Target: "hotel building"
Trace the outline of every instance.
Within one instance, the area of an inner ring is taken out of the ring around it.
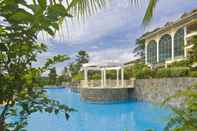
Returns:
[[[197,36],[197,9],[189,13],[186,13],[180,17],[177,21],[168,23],[164,26],[160,28],[158,28],[151,32],[149,32],[143,35],[140,39],[141,40],[145,41],[145,63],[150,66],[152,67],[157,65],[161,65],[165,64],[166,66],[171,63],[173,62],[182,60],[187,59],[188,53],[192,46],[192,39]]]

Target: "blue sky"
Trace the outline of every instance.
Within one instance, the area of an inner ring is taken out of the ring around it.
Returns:
[[[75,57],[74,57],[79,50],[84,50],[88,52],[90,56],[90,61],[93,62],[117,61],[123,63],[135,59],[132,51],[135,46],[135,40],[144,33],[152,30],[165,24],[166,22],[175,20],[179,18],[184,12],[189,12],[193,9],[197,8],[197,0],[160,0],[155,10],[154,18],[148,27],[144,28],[141,24],[145,11],[147,6],[148,0],[143,0],[141,7],[134,7],[128,4],[128,0],[110,0],[112,1],[106,8],[102,9],[94,15],[90,16],[86,18],[85,22],[80,22],[74,18],[72,23],[68,22],[67,27],[65,23],[62,28],[61,33],[57,33],[55,37],[49,39],[46,35],[44,38],[45,43],[47,43],[49,47],[48,52],[41,54],[39,57],[38,65],[42,64],[47,57],[53,56],[59,54],[65,54],[70,56],[72,60],[56,65],[58,73],[60,73],[64,66],[65,66],[72,62]],[[43,41],[43,36],[39,39]]]

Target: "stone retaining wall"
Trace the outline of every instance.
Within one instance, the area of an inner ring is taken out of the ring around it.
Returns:
[[[86,101],[101,102],[106,102],[127,100],[131,99],[135,100],[151,102],[153,103],[160,104],[168,97],[174,95],[177,91],[182,90],[196,83],[197,83],[197,78],[192,78],[184,77],[182,78],[172,78],[152,79],[137,79],[134,84],[134,88],[102,88],[104,89],[98,88],[80,88],[80,93],[81,99]],[[170,102],[169,104],[175,106],[176,106],[180,105],[183,100],[181,99],[177,99],[175,100]]]
[[[80,95],[82,100],[86,101],[101,102],[106,102],[121,101],[128,100],[128,89],[126,88],[120,88],[122,89],[118,88],[117,89],[115,88],[111,89],[111,88],[98,89],[92,88],[93,89],[89,88],[81,88],[80,91]]]
[[[173,95],[178,91],[186,88],[189,86],[190,86],[195,83],[197,83],[197,78],[164,78],[160,79],[139,79],[135,81],[135,88],[129,90],[129,97],[132,99],[140,100],[142,101],[146,101],[159,104],[163,102],[165,98],[166,98]],[[172,105],[180,105],[180,104],[182,100],[179,99],[179,100],[176,99],[169,104]]]

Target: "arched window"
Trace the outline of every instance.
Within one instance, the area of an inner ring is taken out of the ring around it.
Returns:
[[[184,54],[184,28],[179,29],[175,34],[174,39],[174,55],[175,57],[179,56],[183,56]]]
[[[171,53],[172,55],[171,51],[172,53],[171,47],[172,49],[172,39],[170,35],[166,34],[167,35],[163,35],[160,40],[159,43],[159,62],[164,62],[168,59],[171,58]]]
[[[157,62],[157,45],[155,40],[153,40],[149,42],[147,46],[147,62],[150,64],[156,64]]]

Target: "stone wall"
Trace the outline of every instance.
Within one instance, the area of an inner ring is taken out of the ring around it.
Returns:
[[[195,83],[197,83],[197,78],[164,78],[160,79],[139,79],[135,81],[135,88],[133,89],[129,89],[129,97],[132,99],[140,100],[142,101],[146,101],[159,104],[163,102],[165,98],[166,98],[173,95],[178,91],[186,88],[191,85]],[[171,101],[170,105],[180,105],[180,104],[182,100],[177,100]]]
[[[80,91],[80,95],[82,100],[86,101],[101,102],[106,102],[121,101],[128,100],[128,89],[126,88],[112,88],[114,89],[108,88],[99,89],[93,88],[81,88]]]

